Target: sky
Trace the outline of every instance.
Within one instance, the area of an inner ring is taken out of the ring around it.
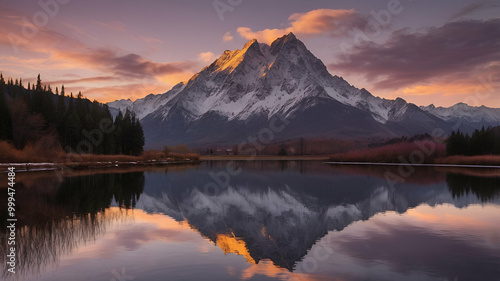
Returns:
[[[64,84],[67,92],[82,92],[86,97],[103,102],[129,98],[133,100],[151,94],[164,93],[178,83],[186,80],[219,57],[226,50],[241,49],[246,41],[256,38],[260,42],[268,43],[292,31],[327,67],[331,74],[340,76],[356,87],[366,89],[376,96],[391,99],[399,97],[418,105],[450,106],[462,102],[475,106],[500,107],[500,2],[493,0],[478,1],[456,0],[372,0],[368,1],[328,0],[187,0],[181,1],[41,0],[37,1],[23,0],[12,1],[0,0],[0,71],[4,77],[22,78],[25,85],[36,80],[39,73],[43,82],[59,88]]]

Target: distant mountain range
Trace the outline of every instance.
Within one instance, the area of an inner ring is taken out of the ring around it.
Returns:
[[[322,61],[315,57],[295,35],[291,33],[275,40],[270,46],[251,39],[241,50],[225,51],[219,58],[196,74],[187,83],[180,83],[164,94],[150,95],[136,101],[120,100],[108,103],[113,114],[127,108],[136,113],[144,128],[147,148],[160,147],[165,144],[179,144],[184,143],[192,145],[223,144],[235,144],[258,134],[261,130],[270,126],[270,120],[286,118],[286,128],[274,134],[274,141],[301,137],[312,138],[341,138],[345,139],[382,138],[429,133],[438,127],[449,133],[453,130],[471,131],[483,127],[500,125],[500,109],[481,107],[472,107],[465,104],[458,104],[448,108],[431,106],[421,107],[399,98],[391,100],[374,96],[365,89],[359,89],[351,85],[341,77],[330,74]]]

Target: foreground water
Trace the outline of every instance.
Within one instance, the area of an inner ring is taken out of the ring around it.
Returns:
[[[111,170],[99,173],[85,172],[64,177],[61,182],[53,172],[43,173],[19,174],[16,195],[18,226],[16,239],[18,259],[15,275],[3,270],[1,278],[11,280],[311,280],[500,280],[500,183],[497,171],[491,170],[449,170],[421,168],[408,172],[396,182],[388,181],[389,175],[399,175],[398,167],[342,167],[313,162],[260,161],[256,162],[205,162],[198,166],[186,166],[140,170]],[[2,264],[6,263],[6,237],[2,235]],[[6,189],[2,188],[1,207],[6,210]],[[3,212],[2,224],[7,220]]]

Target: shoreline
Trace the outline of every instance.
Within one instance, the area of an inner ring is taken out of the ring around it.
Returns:
[[[40,163],[0,163],[0,173],[5,173],[10,166],[16,168],[16,172],[35,172],[42,171],[73,170],[82,170],[107,169],[133,167],[165,166],[171,165],[190,164],[197,164],[201,161],[175,161],[153,160],[147,161],[125,161],[93,162],[71,163],[52,163],[48,162]]]
[[[481,165],[461,164],[444,164],[430,163],[426,164],[424,163],[420,164],[416,163],[412,164],[413,163],[392,163],[370,162],[342,162],[328,161],[324,164],[339,165],[360,165],[383,166],[406,166],[429,167],[441,167],[464,168],[481,168],[496,169],[500,169],[500,165]]]
[[[405,163],[381,162],[345,161],[331,161],[329,156],[285,156],[263,155],[256,156],[240,155],[219,155],[217,156],[200,156],[197,161],[189,160],[172,161],[158,160],[136,161],[87,161],[79,163],[73,162],[67,163],[37,162],[25,163],[0,163],[0,173],[6,173],[8,167],[15,167],[17,172],[25,172],[48,171],[63,170],[67,169],[74,170],[83,170],[106,169],[133,167],[166,166],[171,165],[198,164],[204,161],[319,161],[331,165],[349,165],[372,166],[404,166],[427,167],[469,168],[473,168],[500,169],[500,165],[491,164],[459,163],[440,163],[438,160],[433,163],[423,163],[419,164]]]

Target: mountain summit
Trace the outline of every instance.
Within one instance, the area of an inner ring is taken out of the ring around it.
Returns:
[[[436,128],[441,128],[448,132],[452,130],[450,124],[426,108],[420,108],[399,98],[394,101],[373,96],[368,90],[355,88],[341,77],[331,75],[322,61],[315,57],[294,34],[291,33],[277,39],[269,45],[259,42],[255,39],[248,41],[241,50],[226,51],[216,60],[196,74],[186,83],[180,83],[164,94],[158,95],[151,95],[133,102],[126,100],[109,103],[109,107],[122,110],[128,108],[136,113],[144,127],[147,146],[151,148],[167,144],[234,144],[244,140],[269,126],[269,121],[278,116],[282,119],[293,116],[287,123],[285,129],[275,136],[275,140],[302,137],[335,137],[339,138],[386,137],[430,132]]]

